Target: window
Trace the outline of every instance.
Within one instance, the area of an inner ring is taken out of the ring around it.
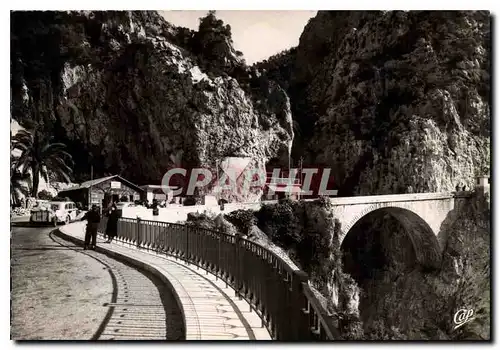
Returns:
[[[66,204],[65,207],[66,211],[67,210],[71,209],[71,204]]]

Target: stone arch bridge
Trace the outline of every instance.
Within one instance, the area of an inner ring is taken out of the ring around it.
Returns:
[[[465,202],[472,196],[472,192],[457,192],[455,193],[429,193],[351,197],[341,198],[330,198],[331,211],[340,231],[339,237],[341,244],[347,235],[363,218],[372,213],[378,213],[391,216],[400,222],[408,233],[414,247],[418,260],[423,266],[436,267],[440,266],[441,257],[447,240],[447,229],[457,218]]]

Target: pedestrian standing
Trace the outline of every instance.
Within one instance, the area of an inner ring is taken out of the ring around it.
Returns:
[[[108,218],[106,229],[106,234],[108,238],[107,242],[105,243],[110,243],[117,234],[117,226],[119,218],[119,217],[116,205],[113,203],[109,213]]]
[[[99,209],[97,205],[93,205],[91,210],[84,215],[81,220],[87,220],[87,225],[86,229],[85,238],[84,248],[85,250],[89,248],[95,250],[96,246],[97,233],[99,225],[101,218],[99,213]]]

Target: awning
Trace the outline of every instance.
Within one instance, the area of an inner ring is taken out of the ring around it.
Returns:
[[[177,186],[173,186],[155,185],[145,185],[140,187],[146,191],[151,191],[154,193],[162,193],[171,192],[179,188]]]

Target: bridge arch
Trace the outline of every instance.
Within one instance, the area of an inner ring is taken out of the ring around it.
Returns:
[[[415,255],[418,264],[426,268],[436,269],[441,266],[441,249],[437,237],[425,219],[403,203],[376,203],[365,207],[343,225],[341,227],[340,243],[343,247],[345,239],[349,234],[356,234],[357,229],[367,218],[371,217],[388,215],[397,221],[404,229],[412,245]]]

